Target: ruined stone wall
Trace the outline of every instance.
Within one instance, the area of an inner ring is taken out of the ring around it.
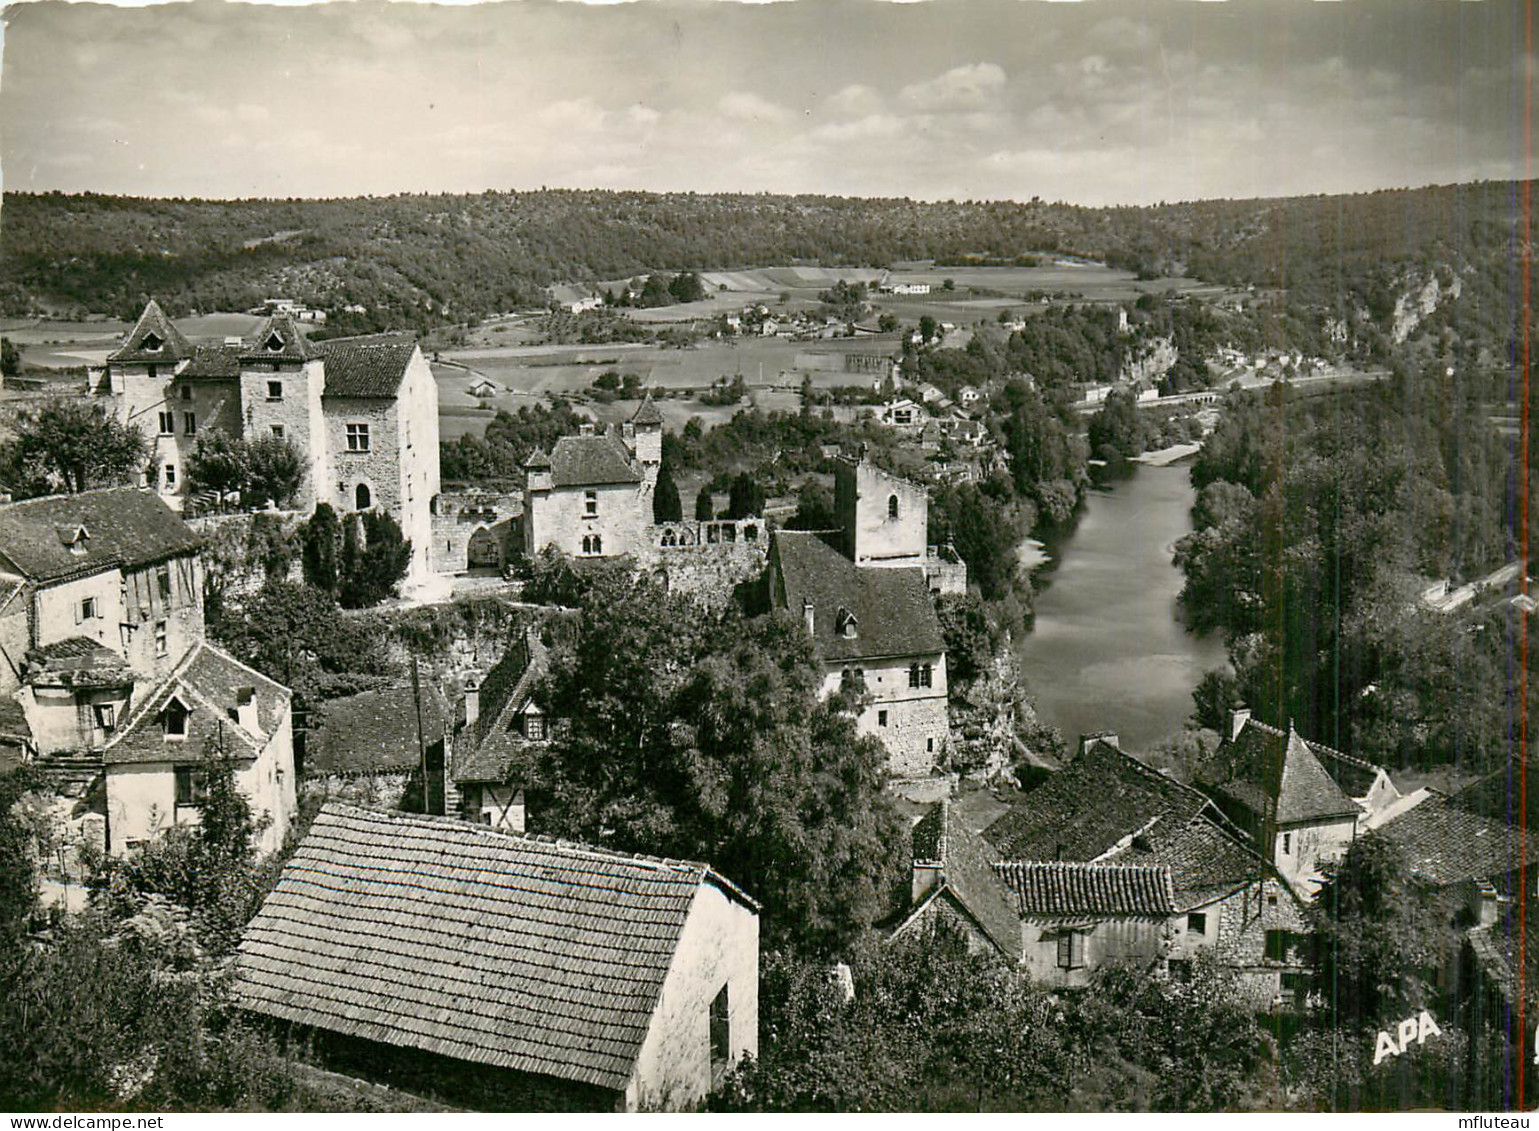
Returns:
[[[638,567],[651,573],[672,592],[691,594],[714,606],[730,600],[738,586],[761,578],[766,567],[769,544],[769,529],[762,517],[737,520],[687,521],[650,525],[639,542],[636,554]]]

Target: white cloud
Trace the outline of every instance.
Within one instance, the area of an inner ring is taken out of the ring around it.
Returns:
[[[718,104],[719,110],[728,117],[741,121],[754,121],[773,124],[783,124],[792,120],[794,115],[789,109],[751,92],[733,91],[723,95]]]
[[[997,99],[1007,81],[1005,73],[997,64],[982,62],[956,67],[933,79],[905,87],[901,93],[902,100],[911,105],[932,110],[965,110],[986,108]]]
[[[880,92],[873,87],[862,84],[850,84],[832,95],[825,101],[825,109],[833,114],[845,117],[863,117],[878,114],[883,110],[885,102]]]
[[[889,139],[901,136],[910,131],[910,125],[905,119],[889,114],[873,114],[848,122],[827,123],[814,130],[812,135],[816,140],[831,142],[845,142],[874,139]]]

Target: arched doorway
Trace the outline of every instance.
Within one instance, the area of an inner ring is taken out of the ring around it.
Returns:
[[[372,492],[367,484],[359,483],[355,490],[355,509],[359,511],[369,510],[372,506]]]

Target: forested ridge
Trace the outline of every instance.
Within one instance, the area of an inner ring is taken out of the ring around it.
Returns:
[[[193,310],[244,309],[279,291],[325,306],[364,305],[380,323],[419,327],[476,317],[542,300],[541,288],[555,281],[591,281],[655,270],[732,268],[814,261],[824,265],[884,266],[910,259],[1008,258],[1037,251],[1084,255],[1148,275],[1183,272],[1232,286],[1287,287],[1289,306],[1386,321],[1409,276],[1458,275],[1490,305],[1501,307],[1518,233],[1517,184],[1485,183],[1359,194],[1097,209],[1045,202],[917,202],[905,199],[558,190],[317,200],[198,200],[6,193],[0,221],[0,310],[132,316],[145,295],[155,293],[175,316]]]

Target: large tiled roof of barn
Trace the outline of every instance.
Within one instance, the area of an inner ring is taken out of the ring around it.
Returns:
[[[51,581],[108,568],[130,568],[197,551],[202,541],[155,493],[124,486],[41,498],[0,506],[0,554],[24,576],[34,581]],[[71,545],[79,531],[84,530],[83,553],[73,552]]]
[[[1200,773],[1201,781],[1208,787],[1259,813],[1275,803],[1275,814],[1269,815],[1278,825],[1358,816],[1360,810],[1330,775],[1307,743],[1290,728],[1287,733],[1251,718],[1234,741],[1226,741]]]
[[[549,457],[552,469],[552,481],[555,487],[574,487],[640,483],[643,477],[634,464],[629,452],[620,438],[612,432],[607,431],[601,434],[572,436],[564,436],[558,439]]]
[[[319,724],[306,740],[304,775],[407,772],[421,765],[422,751],[419,746],[418,715],[419,698],[410,685],[368,691],[323,702],[319,710]],[[428,747],[442,740],[450,718],[450,706],[442,691],[433,683],[425,680],[420,684],[421,738]]]
[[[813,644],[822,660],[835,662],[894,657],[931,656],[945,651],[944,639],[922,570],[915,568],[860,568],[814,532],[776,530],[771,551],[776,557],[787,608],[793,616],[801,616],[805,601],[812,602],[814,615]],[[855,616],[856,634],[852,639],[838,631],[840,609]]]
[[[415,336],[405,331],[357,337],[326,340],[315,344],[326,367],[324,396],[355,398],[395,398],[417,346]]]
[[[752,905],[704,864],[635,857],[568,843],[508,834],[453,820],[369,811],[331,803],[322,810],[243,937],[235,993],[239,1005],[263,1014],[364,1039],[619,1090],[630,1078],[696,891],[707,882]]]
[[[144,697],[104,750],[104,761],[110,765],[172,762],[197,763],[213,752],[244,760],[255,757],[284,722],[284,713],[290,702],[289,690],[205,641],[193,647],[161,685]],[[178,741],[166,741],[162,716],[167,705],[175,697],[188,711],[185,737]],[[242,689],[254,691],[260,737],[249,733],[234,718]]]
[[[141,313],[135,325],[118,348],[108,355],[107,361],[121,363],[161,363],[174,364],[193,356],[194,347],[164,313],[156,301],[152,298]],[[152,336],[159,341],[158,348],[149,348],[146,339]]]
[[[1021,917],[1070,919],[1080,917],[1116,916],[1159,917],[1175,914],[1175,900],[1169,868],[1110,864],[1011,861],[994,864],[994,870],[1017,900]]]
[[[983,831],[1002,859],[1051,860],[1089,861],[1098,858],[1135,833],[1161,834],[1183,828],[1210,804],[1200,793],[1149,767],[1109,743],[1100,741],[1011,806],[1009,811]]]

